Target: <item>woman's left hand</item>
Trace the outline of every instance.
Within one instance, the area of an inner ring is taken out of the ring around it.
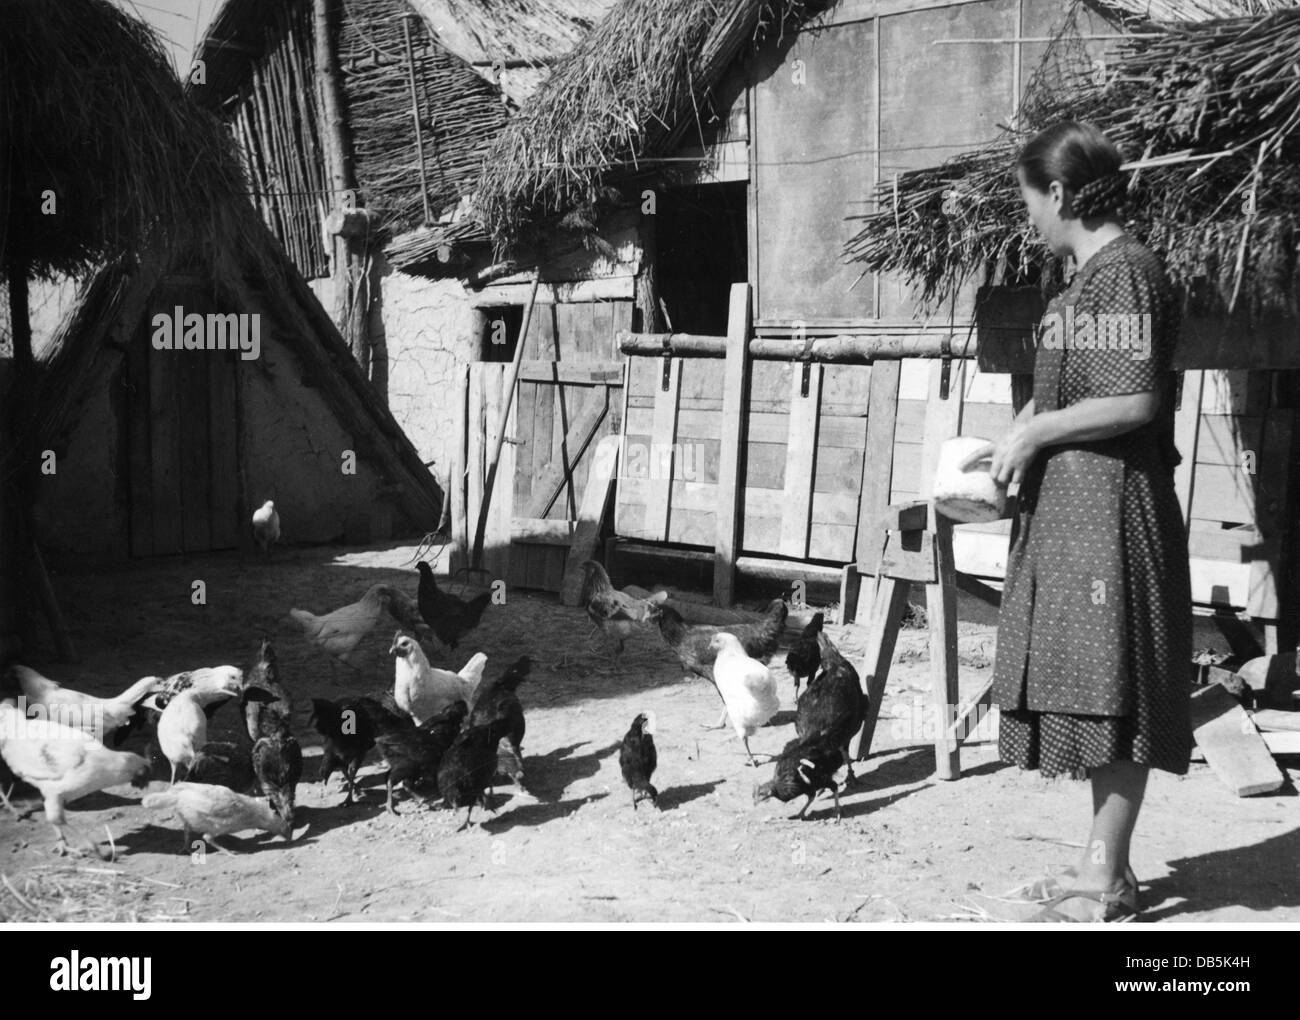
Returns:
[[[1011,428],[998,442],[994,450],[990,470],[992,477],[1001,485],[1005,486],[1011,483],[1020,484],[1029,466],[1041,448],[1035,438],[1035,434],[1030,422],[1018,423],[1012,423]]]

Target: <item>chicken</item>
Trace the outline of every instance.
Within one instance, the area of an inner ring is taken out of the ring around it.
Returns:
[[[484,592],[467,602],[438,588],[432,570],[427,562],[421,561],[416,565],[420,578],[417,596],[419,613],[435,634],[441,643],[453,649],[457,647],[461,637],[478,626],[484,610],[491,599],[491,592]]]
[[[312,699],[312,713],[311,722],[323,739],[324,749],[320,782],[326,783],[336,767],[341,771],[348,791],[344,806],[351,805],[354,799],[356,774],[366,755],[375,745],[374,729],[371,720],[371,712],[366,710],[361,702],[373,700],[366,698],[348,698],[337,702],[321,699]]]
[[[273,545],[279,541],[281,533],[279,516],[273,501],[268,500],[252,514],[252,528],[255,541],[261,548],[264,554],[269,556]]]
[[[212,718],[218,708],[228,700],[227,695],[240,695],[243,689],[243,671],[231,665],[206,667],[174,674],[164,679],[157,680],[152,693],[145,698],[143,704],[152,715],[152,721],[156,724],[161,713],[173,696],[184,691],[192,691],[196,693],[208,719]]]
[[[100,698],[67,688],[26,666],[14,665],[9,672],[16,691],[20,690],[26,700],[25,707],[40,706],[45,717],[82,730],[104,740],[113,735],[115,746],[120,746],[133,729],[144,722],[143,702],[162,681],[157,677],[144,677],[113,698]]]
[[[159,748],[171,765],[171,783],[175,783],[178,768],[183,765],[189,770],[197,754],[207,742],[207,716],[203,708],[215,701],[238,695],[241,690],[227,688],[218,690],[192,689],[183,691],[171,698],[163,709],[157,725],[157,740]]]
[[[393,815],[399,814],[393,806],[393,785],[401,781],[409,789],[423,781],[437,782],[439,767],[445,754],[455,739],[467,712],[465,702],[459,701],[428,721],[424,727],[418,727],[408,716],[391,712],[371,699],[363,699],[362,709],[368,713],[376,744],[387,765],[386,787],[387,791],[386,810]]]
[[[253,744],[251,753],[253,770],[262,793],[267,797],[278,815],[285,821],[291,830],[293,825],[297,785],[301,778],[303,766],[303,758],[300,743],[291,735],[278,733],[260,738]]]
[[[266,800],[240,794],[223,786],[184,782],[173,785],[168,790],[144,796],[142,804],[147,810],[165,812],[180,819],[183,827],[183,853],[191,851],[191,836],[195,831],[206,841],[226,852],[231,852],[218,841],[217,837],[253,829],[266,831],[290,839],[292,835],[289,824]]]
[[[47,819],[59,835],[56,849],[61,853],[80,853],[91,850],[108,859],[92,841],[78,841],[75,845],[68,842],[65,806],[86,795],[127,783],[142,789],[148,782],[150,768],[146,759],[133,753],[109,750],[97,739],[80,728],[45,719],[29,719],[11,700],[0,701],[0,756],[15,776],[35,787],[42,796]]]
[[[509,743],[517,763],[517,772],[511,776],[522,788],[522,740],[525,734],[526,722],[522,706],[517,695],[518,686],[531,673],[531,659],[527,656],[522,656],[499,678],[481,686],[470,713],[467,725],[481,727],[496,719],[506,723],[505,738]]]
[[[775,679],[764,664],[746,655],[739,638],[730,633],[717,633],[710,642],[716,656],[713,668],[714,680],[721,695],[734,731],[743,742],[750,765],[756,764],[747,740],[780,709]]]
[[[402,629],[410,631],[422,637],[433,637],[433,631],[421,618],[417,601],[405,592],[391,585],[379,585],[380,589],[388,598],[387,606],[389,614],[399,625]]]
[[[713,665],[717,653],[711,646],[712,638],[719,633],[727,633],[738,637],[745,654],[764,662],[775,652],[783,632],[788,611],[782,599],[773,599],[761,621],[754,623],[735,624],[722,627],[707,625],[688,625],[676,610],[667,605],[651,605],[649,619],[657,624],[664,639],[677,655],[685,670],[711,682],[714,682]],[[708,728],[720,728],[726,723],[725,713],[716,724]]]
[[[841,749],[844,764],[848,767],[848,783],[856,782],[849,755],[849,743],[862,726],[868,706],[867,698],[861,687],[859,675],[823,632],[817,635],[822,671],[810,683],[798,702],[796,714],[796,733],[800,739],[823,738]]]
[[[657,752],[653,737],[654,727],[653,718],[645,712],[636,716],[621,743],[619,759],[620,768],[624,781],[632,792],[632,800],[635,811],[640,800],[647,799],[657,806],[658,790],[649,782],[657,766]]]
[[[824,623],[824,614],[818,611],[804,629],[787,655],[786,665],[794,680],[795,700],[799,700],[799,688],[801,680],[811,681],[820,666],[820,656],[818,638],[822,631]]]
[[[324,616],[316,616],[305,610],[294,608],[288,614],[300,627],[309,642],[350,667],[357,668],[352,659],[359,644],[378,623],[391,601],[390,588],[377,584],[370,587],[358,602],[347,605]]]
[[[510,734],[510,721],[503,717],[496,717],[485,725],[467,725],[443,756],[437,775],[438,788],[446,806],[453,808],[464,807],[468,809],[465,820],[457,831],[462,831],[470,825],[474,804],[481,803],[488,807],[486,791],[490,791],[497,766],[497,745]]]
[[[394,697],[399,707],[413,718],[417,724],[442,711],[457,700],[472,701],[482,677],[488,656],[478,652],[457,672],[432,667],[418,641],[398,631],[388,652],[395,657]]]
[[[833,777],[840,764],[841,749],[825,738],[814,737],[806,739],[797,738],[787,743],[777,759],[775,774],[772,779],[755,787],[753,793],[754,804],[773,797],[784,803],[802,795],[807,799],[796,817],[806,820],[806,813],[817,793],[824,789],[829,789],[834,799],[837,822],[841,816],[838,790]]]
[[[260,644],[258,662],[246,673],[244,687],[241,698],[246,730],[251,741],[256,741],[263,736],[289,735],[293,700],[281,682],[276,654],[270,639],[263,639]]]
[[[256,789],[257,781],[253,766],[252,749],[246,742],[209,741],[196,754],[186,777],[186,782],[224,786],[239,793],[250,793]]]
[[[626,638],[635,630],[646,624],[649,616],[651,601],[635,598],[614,588],[607,573],[600,564],[591,559],[582,563],[584,579],[580,597],[589,617],[605,636],[616,641],[615,657],[621,655]],[[667,597],[667,593],[657,593],[654,601],[660,602]]]

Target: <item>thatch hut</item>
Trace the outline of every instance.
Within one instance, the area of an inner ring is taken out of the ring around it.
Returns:
[[[18,475],[27,534],[54,567],[67,557],[93,561],[235,548],[247,540],[249,513],[266,498],[278,499],[286,540],[366,540],[424,533],[438,524],[442,493],[405,436],[370,388],[319,303],[251,206],[235,148],[217,120],[190,101],[150,31],[106,2],[75,0],[52,14],[41,4],[8,2],[0,31],[13,186],[1,206],[10,228],[0,239],[35,238],[23,253],[31,275],[85,274],[75,305],[50,342],[39,345],[21,390],[10,392],[6,408],[21,405]],[[17,335],[26,320],[11,279],[9,325]],[[48,181],[58,214],[39,218]],[[24,572],[19,590],[38,590],[37,580]]]

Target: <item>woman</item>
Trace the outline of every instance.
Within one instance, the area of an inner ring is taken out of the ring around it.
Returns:
[[[1064,291],[1050,303],[1040,330],[1032,398],[994,449],[992,472],[1001,483],[1020,482],[1020,500],[1000,617],[994,696],[1000,707],[1000,757],[1025,768],[1090,778],[1093,803],[1092,829],[1078,866],[1039,886],[1038,893],[1051,897],[1034,921],[1127,921],[1139,911],[1137,881],[1128,865],[1130,843],[1151,767],[1184,775],[1190,759],[1191,609],[1187,538],[1172,476],[1179,457],[1173,443],[1174,378],[1170,365],[1176,325],[1172,291],[1159,260],[1123,230],[1116,211],[1127,189],[1119,152],[1102,133],[1090,125],[1067,122],[1045,130],[1026,144],[1016,164],[1020,187],[1030,218],[1056,256],[1072,256],[1077,270]]]

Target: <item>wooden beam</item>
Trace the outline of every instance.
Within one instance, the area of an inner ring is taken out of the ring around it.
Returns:
[[[645,508],[645,533],[656,540],[667,541],[673,488],[672,483],[675,467],[675,442],[680,401],[681,378],[683,363],[681,359],[670,359],[667,389],[660,385],[655,386],[651,441],[647,467],[649,474],[649,496]]]
[[[1191,712],[1195,741],[1213,770],[1235,795],[1243,797],[1276,791],[1284,784],[1285,778],[1274,761],[1265,742],[1241,705],[1218,683],[1197,690],[1191,697]]]
[[[902,364],[892,361],[876,363],[871,371],[866,440],[858,521],[856,554],[859,573],[875,573],[883,539],[884,519],[889,506],[892,482],[894,445]]]
[[[741,539],[742,509],[740,498],[743,486],[745,428],[749,375],[749,335],[752,310],[749,284],[737,283],[731,287],[726,358],[723,377],[723,400],[720,441],[714,572],[714,601],[719,607],[728,608],[734,599],[735,563]]]
[[[544,518],[564,490],[572,469],[585,452],[606,414],[608,407],[608,391],[589,393],[581,411],[570,423],[563,440],[562,456],[549,462],[533,481],[531,499],[524,512],[525,517]]]
[[[779,552],[784,556],[801,559],[808,556],[810,539],[812,496],[814,486],[823,365],[794,365],[791,370],[790,407],[786,455],[784,467],[784,506],[781,521]],[[807,374],[807,394],[803,394],[805,370]]]
[[[525,359],[521,364],[519,378],[520,382],[572,385],[599,385],[622,386],[624,361],[569,362],[548,360]]]
[[[868,699],[867,711],[862,728],[850,746],[850,757],[855,760],[865,758],[869,752],[895,648],[899,628],[908,603],[910,583],[887,577],[880,577],[877,581],[869,617],[866,623],[868,639],[860,671],[860,680]]]

